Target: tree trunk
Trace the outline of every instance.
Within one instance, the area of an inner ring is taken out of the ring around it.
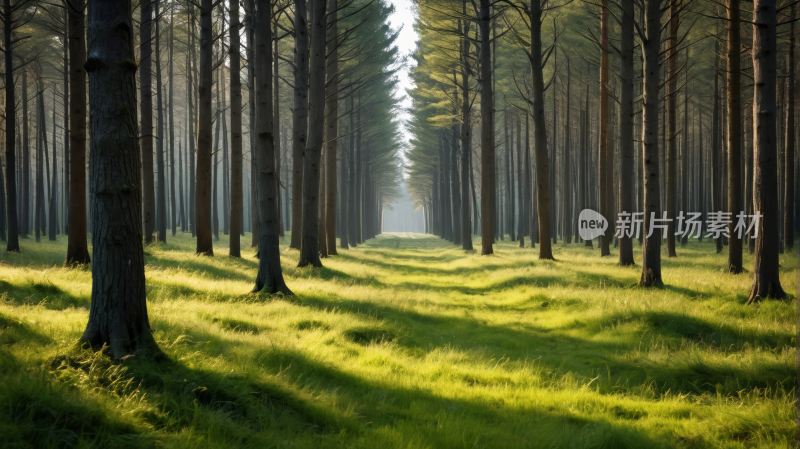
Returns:
[[[562,217],[563,242],[570,245],[572,236],[571,234],[572,224],[571,210],[572,206],[572,192],[570,185],[572,181],[572,177],[570,171],[572,163],[570,157],[571,144],[570,115],[570,102],[571,66],[569,60],[567,63],[567,84],[565,106],[565,119],[564,128],[565,138],[562,161],[563,167],[562,192]]]
[[[621,211],[630,213],[634,211],[631,194],[633,189],[632,182],[632,173],[635,166],[634,157],[634,119],[633,108],[634,76],[634,0],[622,0],[622,21],[620,45],[620,79],[621,83],[620,96],[619,125],[620,151],[620,172],[618,196],[619,207]],[[619,235],[619,266],[626,266],[634,264],[632,237],[625,235]]]
[[[779,274],[779,252],[780,242],[778,236],[780,221],[778,216],[777,181],[777,169],[776,164],[777,152],[776,117],[777,113],[776,98],[777,59],[776,30],[776,0],[755,0],[754,7],[753,45],[754,91],[753,109],[754,121],[754,159],[755,163],[754,184],[754,212],[763,216],[756,228],[758,233],[755,248],[754,281],[749,297],[748,305],[769,297],[780,299],[786,295],[781,286]]]
[[[325,105],[326,123],[326,134],[325,139],[326,143],[325,155],[326,159],[325,166],[326,170],[325,177],[326,186],[325,207],[326,234],[327,252],[329,256],[337,255],[336,242],[336,216],[337,182],[338,130],[338,83],[339,79],[338,50],[338,21],[337,16],[338,0],[330,0],[330,14],[328,18],[328,24],[326,74],[328,78],[326,82],[327,89]]]
[[[196,178],[195,157],[196,153],[195,148],[197,131],[196,124],[195,106],[196,92],[195,88],[196,68],[195,41],[195,19],[194,6],[190,6],[189,11],[189,63],[188,72],[189,72],[187,89],[189,121],[188,134],[189,147],[188,150],[188,183],[188,194],[189,192],[188,205],[189,209],[187,214],[192,237],[196,237],[197,230],[196,197]]]
[[[139,70],[141,121],[140,140],[142,159],[143,207],[145,244],[153,243],[153,234],[155,230],[155,206],[153,151],[152,83],[152,48],[151,44],[152,32],[153,1],[144,1],[140,7],[141,16],[140,21],[140,53]]]
[[[352,111],[355,100],[351,95],[350,132],[350,147],[349,170],[350,174],[349,193],[350,197],[349,202],[349,207],[347,213],[348,217],[347,221],[349,234],[348,243],[353,247],[358,247],[357,230],[358,222],[357,218],[358,202],[357,204],[358,197],[356,193],[357,189],[356,154],[357,149],[356,144],[360,145],[360,139],[356,140],[355,138],[358,131],[354,124]],[[360,130],[360,96],[359,99],[359,110],[358,117],[359,119],[358,126]]]
[[[610,222],[614,221],[610,214],[611,210],[609,204],[608,180],[613,170],[613,165],[609,166],[608,143],[608,88],[609,82],[608,59],[608,11],[607,0],[602,0],[601,15],[601,53],[600,76],[600,108],[599,161],[599,177],[600,213]],[[609,245],[612,235],[607,231],[600,239],[601,257],[610,255]]]
[[[22,201],[21,234],[23,238],[28,238],[27,235],[31,230],[31,225],[30,221],[31,217],[31,164],[29,134],[30,122],[29,124],[27,69],[23,67],[22,72],[22,136],[22,193],[21,197]]]
[[[741,49],[740,36],[740,19],[739,0],[728,0],[727,10],[728,14],[728,23],[727,81],[728,92],[727,99],[727,154],[728,172],[727,210],[735,217],[742,210],[741,191],[741,112],[740,99],[741,95],[740,80],[740,53]],[[734,219],[728,226],[728,251],[728,271],[735,274],[742,273],[742,240],[739,236],[738,232],[734,232],[736,220]]]
[[[318,268],[322,266],[319,255],[320,248],[319,223],[319,205],[320,199],[318,195],[321,175],[320,167],[325,125],[324,121],[325,79],[326,4],[326,0],[311,0],[312,6],[309,90],[309,107],[308,140],[303,160],[303,205],[301,249],[298,266],[304,266],[311,265]]]
[[[90,107],[92,112],[90,126],[91,144],[92,238],[95,259],[92,264],[92,290],[89,322],[80,340],[97,349],[108,343],[114,358],[118,359],[134,351],[152,349],[155,345],[150,330],[146,301],[143,249],[141,243],[142,233],[140,183],[141,160],[136,125],[135,59],[132,35],[133,23],[130,0],[90,0],[88,24],[88,52],[91,56],[85,66],[89,76]]]
[[[176,197],[175,174],[175,135],[174,131],[175,127],[174,116],[174,86],[173,81],[174,69],[173,65],[174,49],[174,8],[171,8],[170,14],[169,37],[169,45],[168,52],[169,56],[168,69],[169,108],[168,112],[169,130],[169,162],[170,200],[171,206],[170,210],[171,222],[171,231],[173,236],[177,234],[178,218],[178,202]],[[183,188],[181,183],[178,188]]]
[[[678,13],[679,5],[677,1],[670,1],[670,7],[669,36],[667,42],[667,71],[666,94],[667,107],[666,128],[667,139],[666,156],[666,209],[668,221],[667,228],[667,247],[668,257],[677,257],[675,245],[675,228],[677,193],[677,136],[678,132],[677,123],[677,108],[676,104],[677,96],[677,53],[679,20]]]
[[[689,201],[689,161],[690,157],[689,144],[689,122],[688,118],[689,114],[689,99],[688,90],[689,86],[688,82],[689,54],[690,50],[686,48],[686,62],[685,69],[684,99],[683,126],[681,133],[682,140],[680,157],[681,163],[681,211],[685,213],[690,210]],[[688,240],[688,233],[685,233],[681,238],[681,246],[685,246]]]
[[[156,155],[157,159],[157,184],[158,188],[156,201],[157,213],[156,228],[158,241],[166,243],[167,216],[166,195],[166,182],[165,177],[166,169],[165,164],[163,112],[161,74],[160,47],[160,27],[159,0],[154,0],[155,14],[155,50],[153,54],[155,56],[156,74],[157,129]]]
[[[260,236],[259,241],[259,268],[253,292],[261,292],[269,294],[280,293],[287,295],[293,294],[285,284],[280,263],[278,197],[278,180],[273,138],[273,116],[272,51],[271,47],[272,35],[270,23],[271,8],[269,4],[259,3],[256,10],[258,26],[255,27],[255,71],[257,86],[255,131],[257,136],[257,146],[254,150],[257,168],[256,179]]]
[[[292,230],[290,248],[301,249],[302,226],[303,176],[303,156],[306,145],[306,136],[308,124],[308,47],[309,43],[308,32],[308,25],[306,19],[306,0],[294,0],[295,14],[294,20],[295,36],[294,106],[293,113],[293,157],[292,168],[293,172],[292,191]]]
[[[213,52],[212,19],[212,0],[201,0],[200,15],[200,62],[198,92],[198,110],[196,186],[195,206],[196,210],[196,231],[197,237],[196,254],[213,256],[213,248],[211,224],[212,157],[212,92],[213,82],[212,78]]]
[[[538,218],[539,259],[554,260],[551,247],[550,215],[551,211],[550,202],[550,160],[547,150],[547,131],[545,126],[544,95],[541,48],[541,7],[539,2],[532,1],[529,19],[531,24],[530,49],[530,58],[532,81],[532,103],[529,107],[534,123],[534,147],[535,157],[537,214]]]
[[[795,76],[795,70],[796,24],[793,20],[791,27],[789,53],[787,57],[789,69],[786,84],[787,99],[786,132],[784,141],[785,153],[784,207],[783,226],[784,248],[788,250],[793,247],[795,229],[794,228],[794,221],[795,157],[795,135],[796,131],[795,114],[795,94],[794,90],[796,81]],[[793,4],[790,18],[795,19],[795,7]]]
[[[493,237],[496,231],[494,220],[495,200],[496,194],[494,125],[493,108],[492,73],[490,39],[490,0],[480,0],[480,20],[479,24],[481,37],[480,57],[481,101],[481,178],[482,244],[481,255],[488,255],[493,254]]]
[[[230,32],[229,62],[230,66],[231,128],[231,182],[230,227],[230,246],[229,255],[233,257],[241,257],[240,242],[240,237],[242,229],[243,205],[243,185],[242,178],[243,174],[242,109],[240,45],[239,28],[239,2],[235,0],[229,0],[230,29],[234,32]]]
[[[661,214],[660,195],[660,181],[658,149],[659,69],[660,29],[660,8],[658,0],[646,0],[645,9],[645,28],[646,38],[643,42],[643,98],[644,104],[642,138],[644,145],[645,176],[644,203],[644,231],[645,237],[643,246],[642,267],[642,274],[639,282],[640,286],[654,286],[663,284],[661,276],[661,262],[660,251],[662,235],[658,232],[647,235],[652,225],[652,218]]]

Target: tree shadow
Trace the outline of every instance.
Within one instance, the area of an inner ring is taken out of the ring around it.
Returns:
[[[90,297],[75,296],[58,287],[45,279],[44,281],[26,279],[26,281],[18,284],[12,284],[6,281],[0,280],[0,294],[10,301],[20,305],[40,305],[48,309],[55,310],[61,310],[72,307],[88,307],[90,303]]]

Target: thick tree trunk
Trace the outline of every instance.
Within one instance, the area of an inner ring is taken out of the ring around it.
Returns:
[[[634,157],[634,116],[633,112],[634,72],[634,0],[622,0],[622,21],[620,45],[620,79],[621,83],[620,96],[619,125],[620,153],[620,174],[618,196],[619,210],[630,213],[634,211],[631,194],[633,188],[631,184],[633,171],[635,166]],[[619,235],[619,266],[626,266],[634,264],[632,237],[625,235]],[[614,220],[610,216],[608,220]]]
[[[326,97],[325,106],[326,122],[325,177],[326,186],[325,211],[327,254],[331,256],[337,255],[336,242],[336,216],[337,182],[338,132],[338,83],[339,79],[338,50],[338,21],[337,16],[338,0],[330,0],[330,13],[328,17],[327,42]]]
[[[645,7],[645,28],[646,38],[642,46],[644,64],[643,95],[644,105],[642,139],[644,143],[645,178],[644,207],[644,230],[645,238],[643,246],[642,267],[642,274],[639,282],[640,286],[653,286],[662,285],[660,248],[662,236],[661,232],[653,232],[648,237],[652,224],[652,218],[661,216],[659,159],[658,154],[658,115],[660,28],[660,8],[658,0],[646,0]]]
[[[538,1],[532,1],[529,19],[531,25],[530,48],[530,58],[532,81],[532,104],[530,104],[530,114],[533,118],[534,126],[534,143],[536,179],[535,183],[538,223],[539,259],[554,260],[551,247],[550,215],[551,211],[550,172],[550,160],[547,150],[547,132],[545,123],[544,94],[541,48],[541,7]]]
[[[481,37],[480,55],[481,103],[481,178],[482,246],[481,255],[488,255],[493,254],[493,238],[497,230],[494,221],[495,215],[496,181],[494,127],[492,76],[491,43],[490,36],[490,0],[480,0],[480,20],[479,24]]]
[[[292,294],[285,283],[280,262],[278,197],[278,180],[273,138],[273,116],[272,51],[271,46],[272,36],[270,22],[271,9],[268,4],[259,3],[256,12],[258,25],[255,29],[255,71],[257,86],[255,131],[257,136],[257,146],[254,150],[257,167],[256,179],[260,236],[259,241],[259,268],[253,292]]]
[[[145,244],[153,243],[153,234],[155,230],[155,201],[153,155],[152,79],[152,63],[153,53],[151,44],[152,32],[153,1],[146,1],[141,4],[140,10],[141,14],[140,23],[140,50],[139,73],[141,118],[140,129],[140,141],[142,158],[143,210]]]
[[[230,246],[229,255],[233,257],[241,257],[240,238],[243,222],[243,179],[242,106],[240,45],[239,28],[239,0],[229,0],[230,30],[231,28],[229,54],[230,67],[231,127],[231,182],[230,227]]]
[[[324,118],[325,83],[326,29],[326,0],[311,0],[312,6],[310,64],[309,89],[309,107],[308,140],[303,160],[303,205],[301,249],[298,266],[304,266],[311,265],[315,267],[322,267],[319,255],[320,250],[319,221],[319,191],[321,172],[321,157],[325,127]]]
[[[776,96],[777,61],[776,28],[776,0],[755,0],[754,5],[753,47],[754,91],[753,109],[754,123],[754,159],[755,163],[754,184],[754,212],[763,216],[757,227],[753,286],[749,296],[748,305],[770,297],[777,299],[785,297],[785,293],[781,286],[779,274],[779,250],[780,244],[778,233],[780,222],[778,215],[777,182],[777,169],[776,165],[777,151],[776,118],[777,113]]]
[[[212,22],[212,0],[201,0],[200,15],[200,64],[198,90],[198,110],[196,188],[195,206],[196,210],[196,231],[197,237],[196,254],[213,256],[213,246],[211,225],[212,155],[212,82],[213,49]]]
[[[146,301],[143,249],[141,243],[142,234],[140,184],[141,158],[136,126],[135,58],[133,44],[133,25],[130,0],[90,0],[88,24],[88,52],[91,56],[85,66],[89,76],[90,107],[92,112],[90,126],[91,144],[92,238],[94,253],[92,268],[92,292],[89,322],[80,340],[97,349],[108,343],[114,358],[118,359],[135,351],[151,349],[155,346],[150,330]]]

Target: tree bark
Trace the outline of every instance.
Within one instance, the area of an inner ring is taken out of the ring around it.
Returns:
[[[614,221],[610,214],[611,210],[609,202],[610,196],[608,191],[609,179],[613,170],[613,165],[609,166],[608,142],[608,88],[609,82],[608,59],[608,9],[607,0],[602,0],[601,15],[601,48],[600,81],[600,111],[599,158],[599,180],[600,212],[610,223]],[[610,255],[609,245],[611,237],[608,231],[600,239],[601,257]]]
[[[325,107],[326,121],[325,178],[326,185],[325,208],[325,219],[327,254],[331,256],[337,255],[336,242],[336,216],[337,182],[338,130],[338,83],[339,79],[338,50],[338,21],[337,16],[338,0],[330,0],[330,13],[328,17],[326,72],[327,77],[326,84],[326,94]]]
[[[294,106],[293,113],[293,155],[292,168],[293,172],[292,193],[292,230],[290,248],[300,249],[302,233],[303,169],[303,161],[308,123],[308,47],[309,43],[308,26],[306,19],[306,0],[294,0],[295,12],[294,22],[295,36]]]
[[[661,262],[660,251],[662,235],[655,231],[647,238],[647,234],[652,224],[651,218],[661,214],[660,197],[660,181],[658,148],[659,68],[660,33],[660,8],[658,0],[647,0],[645,4],[645,28],[646,38],[642,41],[643,61],[644,65],[643,94],[644,105],[642,139],[644,143],[645,180],[644,199],[644,238],[642,264],[642,274],[639,282],[641,286],[655,286],[663,284],[661,276]]]
[[[92,112],[90,125],[91,145],[92,237],[95,260],[92,264],[92,292],[89,322],[80,340],[97,349],[107,343],[110,347],[113,357],[118,359],[140,349],[152,349],[155,345],[150,329],[145,294],[144,256],[141,241],[142,235],[140,183],[141,158],[137,134],[135,78],[136,68],[133,41],[133,23],[130,0],[90,0],[88,24],[88,52],[91,56],[85,66],[89,76],[90,107]]]
[[[480,56],[481,108],[481,180],[482,244],[481,255],[488,255],[493,254],[493,241],[496,230],[494,220],[495,201],[496,195],[494,124],[493,110],[492,71],[490,28],[490,0],[480,0],[480,19],[479,24],[481,37]]]
[[[324,117],[325,84],[326,28],[326,0],[311,0],[312,6],[310,64],[309,89],[309,107],[308,140],[303,160],[303,205],[301,249],[298,266],[301,267],[309,265],[316,267],[322,267],[319,255],[320,249],[319,220],[319,191],[321,172],[321,155],[325,128]]]
[[[633,207],[631,193],[633,189],[632,182],[632,173],[635,166],[634,157],[634,120],[633,107],[634,75],[634,0],[622,0],[622,21],[620,45],[620,79],[621,83],[620,96],[619,125],[620,153],[620,174],[618,195],[619,209],[625,212],[633,212]],[[619,238],[619,266],[625,266],[634,265],[632,238],[622,234]]]
[[[140,139],[142,159],[142,171],[143,195],[144,235],[146,244],[152,243],[155,229],[155,201],[153,155],[152,79],[152,48],[151,44],[152,32],[153,1],[144,1],[140,7],[141,16],[140,21],[140,53],[139,72],[141,119],[141,135]]]
[[[213,246],[211,225],[212,155],[212,86],[213,45],[212,26],[212,0],[201,0],[200,15],[200,62],[198,90],[198,110],[196,188],[195,206],[196,210],[196,232],[197,236],[196,253],[200,255],[213,256]]]
[[[176,197],[175,152],[175,135],[174,131],[175,127],[174,116],[174,86],[173,82],[174,68],[174,6],[170,11],[169,40],[168,55],[169,53],[168,72],[169,106],[168,116],[169,126],[169,163],[170,201],[171,205],[170,216],[171,232],[174,237],[177,233],[178,219],[178,202]],[[178,188],[182,188],[181,184]]]
[[[796,131],[795,114],[795,84],[797,84],[795,67],[796,29],[796,21],[791,24],[789,53],[787,57],[788,68],[788,77],[786,81],[787,103],[785,146],[785,170],[784,191],[783,242],[784,248],[788,250],[792,248],[794,243],[794,213],[795,205],[794,201],[795,177],[795,135]],[[796,5],[793,5],[791,11],[791,19],[795,19],[795,11]]]
[[[159,0],[153,0],[155,11],[155,53],[154,51],[156,70],[156,91],[157,113],[157,139],[156,146],[157,168],[157,182],[158,190],[156,194],[157,219],[156,224],[157,240],[166,244],[167,215],[166,194],[166,184],[165,175],[166,171],[165,162],[163,114],[160,49],[160,27]]]
[[[229,0],[230,36],[229,59],[230,63],[231,131],[231,182],[230,227],[230,245],[229,256],[234,257],[241,257],[240,242],[240,237],[242,229],[243,205],[243,187],[242,178],[243,174],[242,109],[240,43],[239,31],[240,27],[239,20],[239,2],[235,0]]]
[[[728,271],[735,274],[742,273],[742,240],[734,230],[737,221],[736,216],[742,210],[741,191],[741,119],[740,54],[741,49],[740,36],[740,17],[739,0],[728,0],[727,4],[728,20],[728,30],[727,37],[728,41],[727,64],[727,87],[728,91],[727,100],[727,155],[728,171],[727,211],[732,213],[733,219],[728,226]]]
[[[777,181],[777,168],[775,162],[777,157],[776,126],[777,107],[776,102],[777,67],[776,4],[775,0],[755,0],[754,5],[753,47],[754,91],[753,110],[754,124],[754,211],[763,215],[758,225],[758,234],[755,246],[754,280],[749,297],[748,304],[756,303],[768,297],[779,299],[786,295],[780,283],[779,270],[779,251],[780,243],[778,235],[780,220],[778,216]]]
[[[670,13],[669,30],[669,36],[667,42],[667,77],[666,90],[667,112],[666,132],[667,136],[666,159],[666,210],[668,219],[666,240],[668,257],[677,257],[675,245],[675,228],[677,193],[677,136],[678,132],[677,123],[677,108],[676,104],[677,94],[677,54],[679,19],[678,15],[679,3],[675,0],[671,0],[669,8]]]
[[[255,27],[255,71],[257,86],[255,131],[257,136],[257,146],[254,150],[257,168],[256,179],[260,236],[259,241],[259,268],[253,292],[261,292],[270,294],[279,293],[286,295],[293,294],[286,285],[283,277],[280,263],[278,197],[278,180],[273,138],[273,116],[272,51],[271,47],[272,35],[270,23],[271,8],[269,4],[259,3],[256,8],[258,26]]]
[[[532,81],[532,102],[529,107],[534,124],[534,147],[536,180],[535,181],[535,192],[537,204],[539,252],[539,259],[554,260],[551,247],[550,215],[551,211],[550,172],[550,160],[547,150],[547,132],[545,123],[544,90],[542,67],[541,42],[541,19],[542,11],[539,1],[532,1],[530,5],[529,18],[531,26],[530,47],[530,58]]]

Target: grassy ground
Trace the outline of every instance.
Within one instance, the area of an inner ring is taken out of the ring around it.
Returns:
[[[793,435],[794,330],[795,314],[791,300],[744,306],[752,276],[725,274],[726,254],[716,255],[710,241],[678,249],[679,259],[663,260],[664,289],[643,290],[635,287],[641,268],[618,268],[615,254],[606,258],[577,244],[555,247],[556,262],[537,261],[535,252],[505,240],[490,258],[461,250],[435,237],[392,233],[326,260],[324,269],[296,269],[297,251],[283,251],[284,273],[295,297],[250,296],[257,260],[228,258],[225,238],[216,244],[214,259],[193,256],[194,241],[186,234],[146,249],[149,314],[155,336],[167,359],[137,358],[118,366],[103,356],[73,349],[89,317],[90,270],[62,268],[66,239],[53,243],[24,240],[22,255],[0,252],[0,447],[258,447],[453,448],[471,447],[532,448],[788,447]],[[781,255],[782,286],[793,293],[794,257]]]

